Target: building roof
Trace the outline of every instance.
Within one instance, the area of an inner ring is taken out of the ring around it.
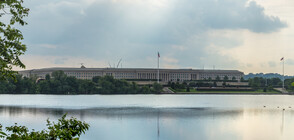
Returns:
[[[20,71],[18,72],[42,72],[55,71],[59,70],[66,71],[151,71],[158,70],[155,68],[81,68],[63,67],[55,67],[51,68],[48,68],[36,69]],[[167,71],[190,72],[208,73],[242,73],[243,75],[243,72],[236,70],[212,70],[194,69],[158,69],[161,71]]]

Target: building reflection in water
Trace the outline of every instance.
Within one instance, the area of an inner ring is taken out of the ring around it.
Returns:
[[[6,125],[10,125],[15,121],[21,124],[28,125],[29,128],[39,127],[39,129],[45,129],[43,121],[49,118],[55,120],[66,113],[70,116],[73,116],[87,122],[91,125],[89,132],[83,138],[87,139],[98,138],[107,140],[114,139],[128,139],[132,138],[137,139],[168,139],[172,140],[179,139],[226,139],[239,139],[241,138],[245,140],[254,139],[286,139],[294,136],[294,134],[289,132],[294,129],[294,120],[288,120],[285,123],[285,117],[289,118],[294,116],[293,110],[269,109],[262,108],[258,109],[246,109],[201,108],[147,108],[135,107],[113,108],[97,108],[79,109],[45,108],[6,106],[0,106],[0,123]],[[280,134],[279,132],[275,130],[280,127]],[[287,127],[283,124],[287,123]]]

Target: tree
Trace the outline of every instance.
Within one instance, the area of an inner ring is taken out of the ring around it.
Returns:
[[[95,92],[95,87],[94,82],[93,82],[89,80],[78,80],[80,84],[79,85],[79,90],[78,88],[79,92],[79,93],[84,94],[92,94],[93,92],[94,90]]]
[[[268,91],[273,91],[274,90],[273,86],[269,85],[271,86],[268,86]]]
[[[163,88],[161,84],[155,82],[153,85],[154,92],[156,93],[160,93]]]
[[[64,71],[59,70],[57,71],[52,72],[52,76],[55,80],[64,81],[66,80],[67,76],[64,72]]]
[[[249,86],[250,86],[254,89],[256,90],[260,88],[261,83],[259,78],[258,77],[254,77],[252,80],[250,77],[249,82]]]
[[[171,84],[171,88],[174,89],[176,89],[175,85],[176,87],[176,85],[173,81]]]
[[[271,79],[272,83],[273,86],[278,86],[282,84],[282,80],[279,78],[273,78]]]
[[[225,82],[229,80],[228,76],[227,75],[223,77],[225,78],[223,79]]]
[[[145,94],[150,94],[151,92],[149,87],[145,85],[146,86],[144,86],[140,89],[140,93]]]
[[[218,75],[215,80],[220,81],[220,77]]]
[[[291,84],[291,88],[293,91],[294,87],[294,82],[292,82]]]
[[[28,16],[29,9],[22,6],[23,0],[1,0],[0,5],[0,18],[5,17],[3,18],[8,18],[11,20],[7,21],[0,21],[0,77],[1,79],[5,79],[8,77],[15,77],[15,76],[17,72],[12,70],[14,66],[18,67],[25,68],[25,66],[21,61],[19,58],[20,55],[23,55],[26,50],[26,46],[21,42],[24,39],[22,34],[20,30],[18,30],[15,26],[19,25],[23,26],[27,24],[23,19],[24,17]]]
[[[51,123],[48,118],[47,122],[47,126],[48,130],[35,131],[29,132],[28,128],[25,126],[18,126],[16,123],[15,125],[10,127],[6,127],[6,129],[9,133],[7,134],[3,132],[1,124],[0,126],[0,138],[2,138],[8,140],[55,140],[59,139],[64,140],[70,140],[79,139],[79,137],[84,133],[85,135],[85,131],[89,129],[89,124],[80,121],[75,118],[65,119],[66,118],[66,114],[65,113],[58,121],[58,123]]]
[[[267,88],[265,86],[263,89],[263,92],[267,92]]]
[[[102,77],[98,76],[94,76],[92,79],[92,80],[94,83],[98,83],[100,78]]]
[[[245,81],[243,77],[241,77],[240,81],[243,82]]]
[[[134,82],[132,82],[130,92],[131,94],[135,94],[138,93],[139,89],[138,85]]]
[[[213,85],[213,87],[217,87],[217,84],[214,80]]]
[[[189,87],[196,87],[196,82],[190,82],[189,85]]]
[[[171,81],[168,81],[168,85],[166,86],[170,87],[171,85]]]
[[[232,80],[235,81],[236,79],[235,75],[234,77],[233,75]]]
[[[190,87],[188,86],[187,85],[186,92],[190,92]]]
[[[42,82],[41,80],[38,84],[38,87],[39,93],[44,94],[48,94],[53,93],[50,91],[52,91],[50,87],[50,81],[44,80]]]
[[[77,78],[73,76],[70,76],[66,78],[66,84],[68,85],[69,89],[67,89],[66,93],[67,91],[67,93],[76,94],[77,93],[79,88],[79,84]]]
[[[48,73],[47,75],[46,73],[45,80],[50,81],[51,77]]]
[[[223,82],[222,85],[224,87],[226,87],[226,82]]]

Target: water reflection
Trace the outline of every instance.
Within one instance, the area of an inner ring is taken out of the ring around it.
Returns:
[[[6,126],[13,125],[14,122],[40,130],[45,128],[45,123],[46,119],[56,120],[66,112],[70,116],[74,116],[91,124],[91,128],[86,135],[82,136],[82,139],[88,139],[111,140],[116,139],[125,140],[133,139],[148,140],[152,139],[165,140],[174,140],[179,139],[184,140],[199,139],[208,140],[212,139],[231,140],[239,139],[248,140],[255,139],[264,140],[289,139],[294,137],[294,135],[291,131],[294,127],[294,120],[293,122],[294,111],[290,109],[286,110],[278,109],[256,108],[258,109],[228,108],[153,108],[133,107],[111,108],[97,108],[79,109],[45,108],[24,107],[10,106],[0,106],[0,123]]]
[[[9,115],[9,117],[13,117],[28,114],[38,116],[36,115],[41,115],[48,116],[46,115],[60,116],[66,113],[70,115],[82,118],[85,116],[89,117],[102,118],[121,118],[125,117],[130,118],[143,118],[141,117],[150,118],[156,118],[159,116],[165,118],[188,118],[199,117],[197,118],[206,117],[213,117],[211,118],[220,117],[234,117],[235,115],[239,115],[243,113],[243,110],[218,109],[206,108],[154,108],[134,107],[130,107],[108,108],[99,108],[77,109],[51,108],[34,108],[30,107],[8,106],[0,106],[0,115]],[[258,110],[253,110],[256,111]]]
[[[284,124],[284,114],[285,110],[283,108],[282,113],[282,117],[281,130],[281,134],[283,134]]]

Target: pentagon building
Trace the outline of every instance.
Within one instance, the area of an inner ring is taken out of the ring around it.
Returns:
[[[88,68],[82,67],[80,68],[50,68],[36,69],[20,71],[18,73],[26,77],[36,76],[41,79],[45,79],[46,74],[51,74],[52,72],[62,70],[68,76],[73,76],[79,79],[91,79],[96,76],[103,76],[107,75],[112,76],[116,79],[123,79],[136,81],[156,81],[158,69],[150,68]],[[161,82],[175,81],[179,81],[202,80],[208,79],[215,80],[218,76],[221,81],[226,75],[228,78],[228,80],[236,80],[240,81],[241,77],[243,77],[244,73],[237,70],[211,70],[189,69],[159,69],[159,78]]]

